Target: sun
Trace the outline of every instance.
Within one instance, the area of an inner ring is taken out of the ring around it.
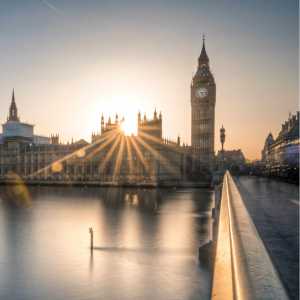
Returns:
[[[124,134],[128,136],[132,135],[136,135],[137,133],[137,128],[136,119],[134,118],[126,118],[121,124],[121,129],[124,133]]]

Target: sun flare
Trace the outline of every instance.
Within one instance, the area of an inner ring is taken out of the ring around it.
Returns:
[[[121,125],[121,128],[125,135],[129,136],[132,135],[136,135],[137,133],[137,127],[136,120],[134,117],[133,119],[129,118],[123,121]]]

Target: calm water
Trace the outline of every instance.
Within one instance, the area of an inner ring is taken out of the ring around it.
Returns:
[[[199,262],[197,258],[198,247],[209,239],[211,221],[210,212],[214,199],[213,192],[201,189],[189,190],[147,190],[112,188],[71,188],[36,187],[29,190],[0,187],[0,299],[112,299],[165,299],[209,299],[210,273],[206,261]],[[94,244],[96,248],[92,254],[89,248],[89,236],[88,229],[91,225],[94,229]]]

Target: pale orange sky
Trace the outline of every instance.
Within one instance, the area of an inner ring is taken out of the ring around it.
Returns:
[[[154,1],[150,3],[141,1],[85,1],[85,5],[77,0],[50,1],[52,8],[34,0],[24,3],[11,2],[0,5],[0,25],[2,29],[0,65],[0,101],[1,107],[0,118],[3,123],[6,119],[12,91],[14,86],[21,120],[36,124],[35,133],[45,135],[60,133],[62,141],[83,138],[89,141],[92,132],[98,131],[101,111],[107,116],[117,113],[131,119],[136,118],[137,111],[146,112],[150,116],[156,108],[163,113],[163,135],[175,139],[179,133],[183,141],[190,143],[190,84],[201,48],[201,33],[206,33],[206,46],[217,85],[216,114],[216,151],[219,147],[219,128],[223,123],[227,134],[225,149],[241,148],[248,159],[259,158],[265,138],[270,130],[276,135],[290,112],[294,113],[298,106],[298,17],[297,0],[283,5],[281,1],[265,3],[258,1],[226,1],[218,4],[211,1],[164,1]]]

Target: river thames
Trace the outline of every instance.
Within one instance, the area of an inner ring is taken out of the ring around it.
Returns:
[[[15,188],[2,186],[0,190],[0,298],[9,300],[58,299],[160,299],[164,300],[189,299],[209,299],[211,276],[207,262],[198,260],[198,246],[208,241],[211,236],[211,209],[214,204],[214,192],[206,189],[190,189],[184,190],[164,189],[100,188],[50,187]],[[94,252],[89,250],[89,226],[94,228]]]

